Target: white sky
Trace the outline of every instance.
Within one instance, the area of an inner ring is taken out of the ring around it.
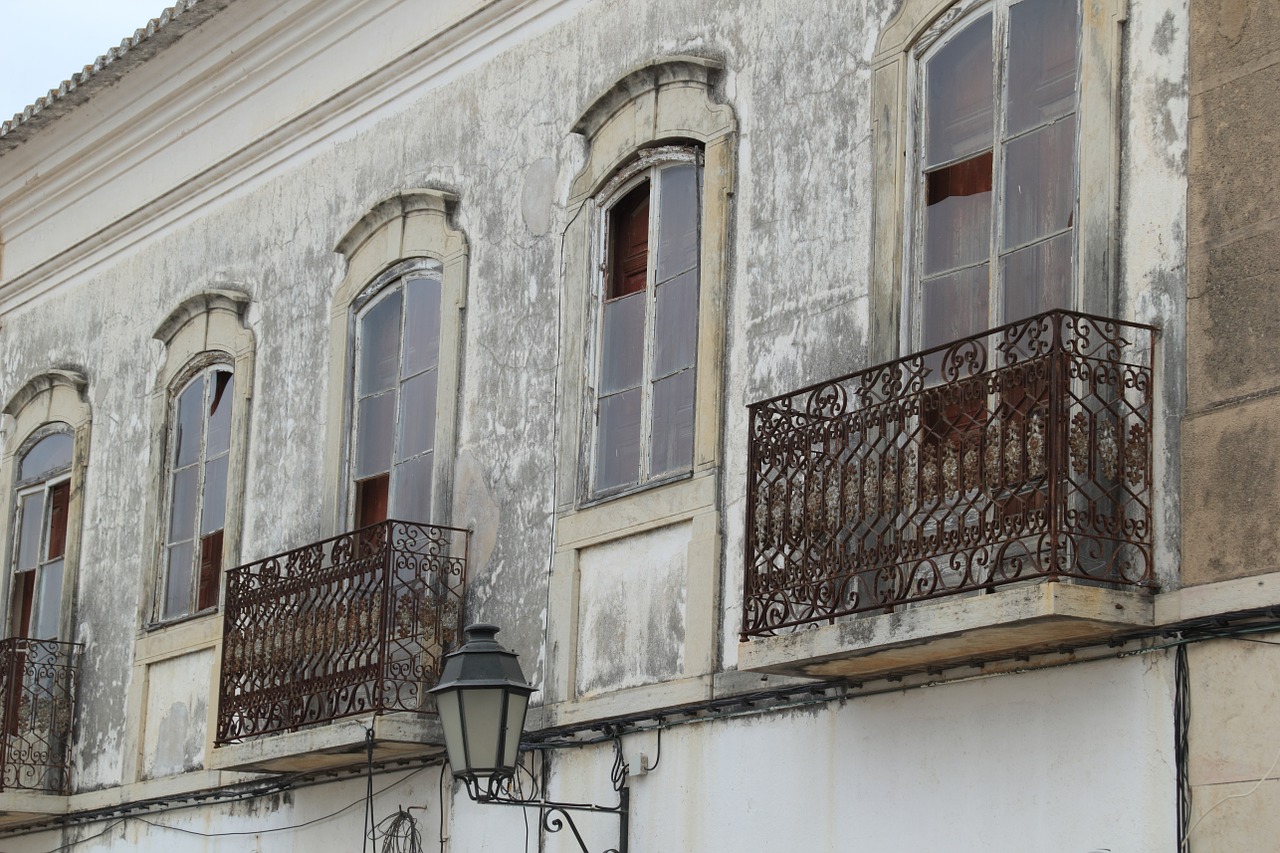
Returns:
[[[59,0],[55,4],[42,0],[0,0],[0,91],[0,121],[7,120],[103,54],[162,12],[174,0]]]

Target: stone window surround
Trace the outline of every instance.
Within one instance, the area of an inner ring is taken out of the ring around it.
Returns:
[[[34,377],[24,384],[5,406],[2,412],[14,420],[4,443],[3,455],[0,459],[0,517],[3,521],[0,531],[0,553],[4,553],[3,615],[6,634],[9,623],[9,606],[12,575],[10,561],[13,550],[14,486],[18,459],[31,445],[31,439],[49,427],[56,427],[58,431],[69,431],[73,438],[73,445],[60,619],[58,637],[64,640],[72,640],[75,627],[74,612],[83,525],[83,502],[91,428],[91,408],[85,397],[88,382],[83,374],[70,370],[51,370]]]
[[[569,224],[564,236],[562,422],[558,459],[555,551],[551,568],[548,647],[552,650],[544,683],[544,704],[563,721],[706,698],[716,663],[721,550],[718,478],[723,380],[724,317],[729,223],[737,123],[731,106],[716,102],[712,94],[722,70],[721,63],[701,56],[661,57],[626,74],[590,105],[572,128],[588,143],[586,162],[569,187],[567,209]],[[693,471],[676,482],[650,484],[612,497],[589,502],[590,449],[592,444],[591,394],[586,371],[596,344],[592,319],[599,279],[594,248],[600,219],[597,199],[608,182],[648,147],[685,142],[703,146],[703,215],[701,232]],[[584,700],[577,695],[579,556],[582,549],[680,522],[693,522],[688,550],[683,669],[675,681],[623,690]]]
[[[910,340],[903,296],[909,289],[911,234],[908,183],[914,179],[918,98],[916,47],[922,39],[952,24],[977,7],[963,0],[907,0],[883,30],[872,62],[873,222],[870,316],[870,363],[882,363],[904,354]],[[1077,152],[1078,216],[1075,232],[1074,290],[1081,310],[1102,315],[1113,315],[1118,299],[1116,236],[1118,229],[1116,214],[1119,191],[1119,126],[1122,25],[1127,16],[1127,0],[1082,0]]]
[[[353,502],[348,475],[355,324],[355,308],[380,289],[398,280],[394,272],[411,270],[411,261],[427,258],[441,263],[440,340],[436,402],[436,430],[432,490],[432,521],[446,525],[452,486],[460,375],[460,363],[469,251],[465,235],[449,223],[449,213],[458,196],[439,189],[415,188],[403,190],[375,204],[339,241],[334,250],[347,260],[347,270],[331,302],[327,418],[324,518],[331,520],[333,534],[346,529],[353,517]]]
[[[242,290],[210,289],[186,298],[158,327],[153,336],[165,346],[165,356],[152,392],[152,473],[149,483],[144,539],[148,550],[144,564],[149,566],[144,586],[142,622],[146,632],[194,619],[207,618],[221,611],[221,591],[218,608],[161,621],[159,596],[164,557],[162,525],[167,522],[171,419],[177,394],[195,375],[215,364],[230,364],[234,373],[230,453],[227,480],[227,502],[223,547],[223,572],[239,564],[243,521],[243,501],[253,379],[255,340],[244,319],[251,300]]]

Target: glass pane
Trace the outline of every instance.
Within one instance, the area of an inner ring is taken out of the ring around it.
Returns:
[[[394,493],[390,517],[401,520],[425,523],[430,522],[433,453],[427,453],[397,465],[394,478]]]
[[[358,412],[356,462],[356,477],[362,479],[372,475],[390,471],[391,464],[396,396],[393,391],[359,401]]]
[[[1078,0],[1024,0],[1010,8],[1008,96],[1008,134],[1015,134],[1074,111],[1077,71],[1077,44],[1079,29]]]
[[[504,739],[502,762],[503,766],[510,767],[516,766],[519,746],[524,723],[527,715],[528,696],[513,691],[507,694],[506,733]]]
[[[398,459],[403,459],[434,449],[437,384],[438,374],[437,370],[431,370],[405,381],[402,387],[402,408],[400,428]]]
[[[694,409],[694,382],[695,372],[691,368],[654,383],[651,475],[656,476],[689,468],[692,464]]]
[[[206,444],[206,458],[226,452],[229,448],[234,383],[232,373],[225,371],[219,371],[213,375],[209,409]]]
[[[616,298],[645,290],[647,285],[649,254],[649,228],[650,188],[647,179],[633,189],[609,211],[609,252],[608,299]]]
[[[604,303],[603,315],[600,394],[607,394],[639,385],[642,375],[643,361],[645,309],[645,293],[641,292]]]
[[[503,691],[498,688],[460,689],[462,713],[466,728],[467,765],[475,771],[481,772],[499,767],[498,756],[503,707]]]
[[[666,168],[659,174],[659,243],[657,253],[657,281],[662,282],[698,266],[699,222],[697,168],[692,164],[683,164]]]
[[[193,543],[189,541],[169,547],[168,552],[165,592],[165,600],[162,614],[163,618],[173,618],[190,612],[193,583]]]
[[[1006,148],[1004,239],[1003,246],[1010,249],[1072,225],[1075,202],[1075,121],[1068,118],[1009,142]]]
[[[70,434],[56,433],[47,436],[35,444],[23,457],[20,467],[19,480],[26,480],[67,467],[71,464],[73,440]]]
[[[191,464],[197,460],[200,452],[201,430],[203,407],[204,381],[203,376],[189,385],[179,396],[175,421],[175,467],[181,467]]]
[[[922,345],[926,348],[949,343],[985,330],[988,326],[989,265],[984,264],[967,270],[925,281],[922,286],[922,312],[923,338]]]
[[[641,424],[641,391],[637,388],[599,400],[599,416],[596,465],[596,489],[601,490],[639,481],[640,432]]]
[[[992,18],[989,13],[977,19],[951,38],[926,64],[926,165],[942,163],[992,147],[994,133],[993,110]]]
[[[18,559],[18,571],[34,569],[40,558],[40,549],[44,510],[44,494],[42,490],[22,497]]]
[[[439,281],[434,279],[410,279],[406,286],[406,308],[405,353],[402,376],[409,376],[437,365],[438,360],[440,333],[440,300],[441,286]]]
[[[225,517],[228,456],[224,455],[206,463],[201,514],[200,535],[203,536],[225,527]]]
[[[58,635],[64,562],[58,560],[44,566],[39,573],[39,586],[31,620],[31,630],[35,639],[56,639]]]
[[[1054,238],[1017,251],[1004,258],[1004,322],[1012,322],[1054,308],[1072,309],[1072,260],[1073,232],[1067,232]]]
[[[175,542],[191,538],[194,534],[199,467],[194,465],[173,473],[172,481],[171,508],[168,542]]]
[[[654,375],[660,377],[688,367],[692,367],[694,363],[697,326],[697,296],[698,270],[692,270],[667,283],[659,286],[656,291],[656,307],[654,341]]]
[[[51,560],[63,556],[65,552],[69,507],[70,485],[69,481],[63,481],[48,490],[50,508],[49,513],[49,522],[45,558]]]
[[[397,288],[383,297],[360,319],[359,340],[358,395],[362,397],[392,388],[397,378],[400,356],[400,336],[401,291]]]
[[[989,257],[992,192],[992,155],[989,151],[968,160],[928,173],[926,177],[924,269],[926,273],[938,272],[982,261]]]

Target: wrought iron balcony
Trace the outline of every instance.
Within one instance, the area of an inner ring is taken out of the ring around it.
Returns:
[[[23,638],[8,638],[0,642],[0,725],[3,736],[0,740],[0,791],[22,790],[53,794],[69,793],[71,752],[77,676],[81,648],[79,644]]]
[[[745,560],[743,639],[780,633],[854,614],[889,613],[903,605],[1026,582],[1071,579],[1115,588],[1154,587],[1152,560],[1152,362],[1155,328],[1077,313],[1056,310],[751,406]]]
[[[233,569],[227,576],[216,744],[223,745],[264,734],[284,732],[360,714],[431,710],[427,691],[437,683],[444,653],[458,642],[462,626],[465,582],[467,530],[397,521],[387,521]]]

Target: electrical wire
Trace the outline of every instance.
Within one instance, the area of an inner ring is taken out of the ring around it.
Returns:
[[[381,842],[381,853],[424,853],[421,836],[416,820],[402,805],[396,812],[376,824],[371,831],[369,839],[375,843],[375,851],[377,848],[377,842]]]

